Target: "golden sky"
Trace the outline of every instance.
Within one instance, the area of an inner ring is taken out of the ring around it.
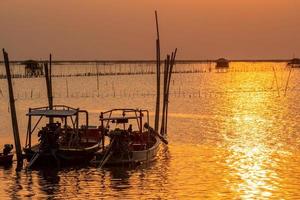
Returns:
[[[161,32],[161,41],[164,53],[178,46],[180,59],[212,59],[220,57],[225,57],[233,59],[290,58],[294,55],[300,57],[300,0],[294,0],[84,0],[0,0],[0,47],[5,48],[10,54],[11,59],[23,59],[32,58],[39,59],[46,58],[51,51],[56,59],[155,59],[155,31],[154,10],[158,10]]]

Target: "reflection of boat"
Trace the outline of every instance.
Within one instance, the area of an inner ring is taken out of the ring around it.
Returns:
[[[45,107],[30,109],[27,115],[29,117],[26,141],[26,145],[24,149],[26,159],[30,162],[29,167],[33,165],[47,165],[51,164],[62,165],[67,165],[80,164],[88,162],[93,158],[95,152],[100,149],[99,143],[101,139],[99,129],[96,127],[88,127],[88,111],[76,109],[69,107],[56,105],[58,106],[53,106],[53,109],[49,109],[49,107]],[[49,122],[39,132],[38,130],[39,143],[32,146],[32,135],[35,131],[43,118],[49,119]],[[85,124],[79,127],[79,115],[85,115]],[[34,117],[38,120],[32,128],[32,122]],[[59,121],[54,122],[54,119]]]
[[[221,59],[216,60],[216,67],[217,69],[224,68],[229,68],[229,61],[228,60],[224,58],[219,58]]]
[[[160,139],[164,139],[154,131],[149,125],[149,114],[147,110],[127,109],[115,109],[104,112],[102,112],[100,116],[102,135],[106,135],[110,138],[110,142],[108,146],[101,152],[97,153],[96,157],[96,161],[99,162],[100,167],[107,165],[118,165],[139,164],[155,160],[156,155],[159,148]],[[143,118],[146,114],[146,120],[143,128]],[[133,126],[132,122],[134,122],[135,126]]]
[[[3,153],[0,153],[0,165],[8,165],[12,164],[13,154],[11,151],[12,151],[13,147],[13,145],[7,144],[4,145]]]
[[[300,59],[299,58],[295,58],[289,61],[291,62],[288,62],[288,66],[289,66],[293,68],[300,68]]]

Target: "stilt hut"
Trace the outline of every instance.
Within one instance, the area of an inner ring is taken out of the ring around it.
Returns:
[[[288,61],[288,66],[292,67],[293,68],[300,68],[300,58],[293,58],[292,61],[291,59],[289,63]]]
[[[216,68],[229,68],[229,61],[228,60],[224,58],[219,58],[221,59],[216,60]]]
[[[42,64],[37,61],[33,60],[27,60],[21,63],[21,64],[25,65],[25,75],[30,77],[33,76],[37,76],[35,77],[43,75],[43,68]]]

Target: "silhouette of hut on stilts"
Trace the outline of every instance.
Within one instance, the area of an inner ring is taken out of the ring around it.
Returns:
[[[44,75],[43,70],[43,65],[37,61],[33,60],[27,60],[23,62],[20,64],[25,65],[25,76],[30,77],[34,76],[36,77]]]
[[[292,67],[293,68],[300,68],[300,58],[293,58],[292,61],[291,59],[289,63],[288,61],[288,66]]]
[[[216,68],[229,68],[229,61],[228,60],[224,58],[219,58],[221,59],[216,60]]]

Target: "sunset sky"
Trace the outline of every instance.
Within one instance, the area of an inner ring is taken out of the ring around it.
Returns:
[[[73,60],[84,59],[155,59],[155,28],[154,11],[158,9],[161,34],[161,44],[163,48],[162,54],[173,50],[176,46],[179,50],[179,59],[211,59],[222,57],[233,59],[263,59],[300,57],[300,0],[294,0],[85,0],[25,0],[1,0],[0,5],[0,47],[6,49],[9,53],[12,60],[32,58],[37,59],[47,58],[49,53],[53,53],[55,59]]]

